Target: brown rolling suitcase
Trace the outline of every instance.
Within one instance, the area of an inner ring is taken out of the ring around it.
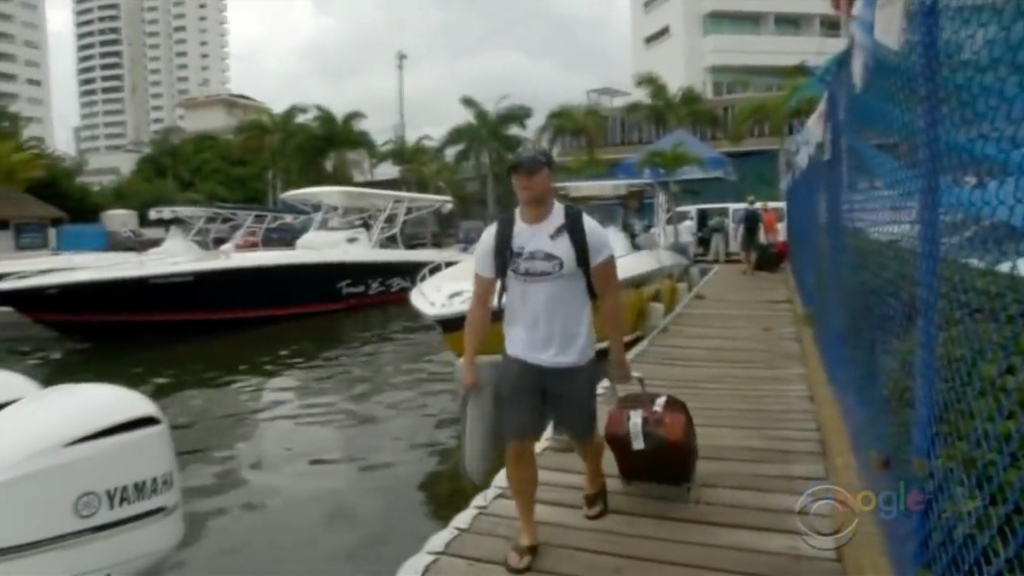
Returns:
[[[690,412],[685,402],[673,396],[648,392],[643,378],[634,374],[642,392],[629,394],[619,397],[608,415],[605,428],[605,439],[614,456],[622,480],[627,483],[642,482],[676,486],[687,486],[693,481],[698,455],[698,449],[695,428]]]

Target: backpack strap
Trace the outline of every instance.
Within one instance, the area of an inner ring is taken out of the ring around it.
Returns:
[[[494,250],[495,276],[499,283],[498,298],[498,309],[503,308],[504,299],[506,288],[506,278],[510,267],[512,255],[512,241],[515,223],[515,211],[501,215],[498,219],[496,225]]]
[[[579,207],[572,205],[564,205],[564,211],[566,231],[573,248],[578,266],[583,273],[589,298],[594,301],[598,298],[591,277],[591,265],[584,221],[584,213]]]

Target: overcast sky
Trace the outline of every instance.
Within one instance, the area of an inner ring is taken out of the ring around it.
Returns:
[[[465,93],[489,104],[504,95],[535,108],[538,115],[562,102],[583,100],[587,89],[605,86],[629,89],[629,0],[316,0],[229,0],[231,90],[262,100],[278,110],[297,102],[318,102],[338,111],[361,110],[369,116],[367,127],[382,138],[390,134],[397,120],[397,83],[394,55],[399,48],[408,54],[406,77],[406,116],[409,134],[439,133],[466,117],[457,100]],[[71,0],[47,0],[55,124],[58,148],[73,150],[71,129],[78,121]]]

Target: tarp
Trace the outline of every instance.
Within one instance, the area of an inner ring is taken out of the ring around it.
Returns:
[[[620,179],[673,180],[691,180],[725,178],[734,180],[735,172],[730,159],[686,130],[677,129],[637,153],[622,160],[613,166],[612,171],[614,177]],[[661,169],[640,166],[640,162],[647,152],[670,149],[678,145],[701,160],[701,165],[687,166],[673,174],[665,174]]]

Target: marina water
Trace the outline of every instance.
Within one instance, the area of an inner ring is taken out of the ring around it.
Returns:
[[[47,384],[98,381],[129,385],[156,399],[172,423],[184,489],[188,528],[182,546],[154,574],[198,574],[299,575],[345,574],[389,575],[431,535],[467,504],[477,490],[461,480],[457,459],[458,395],[452,363],[438,334],[407,308],[400,306],[293,321],[247,332],[169,344],[83,346],[58,337],[0,341],[0,365],[18,370]]]

